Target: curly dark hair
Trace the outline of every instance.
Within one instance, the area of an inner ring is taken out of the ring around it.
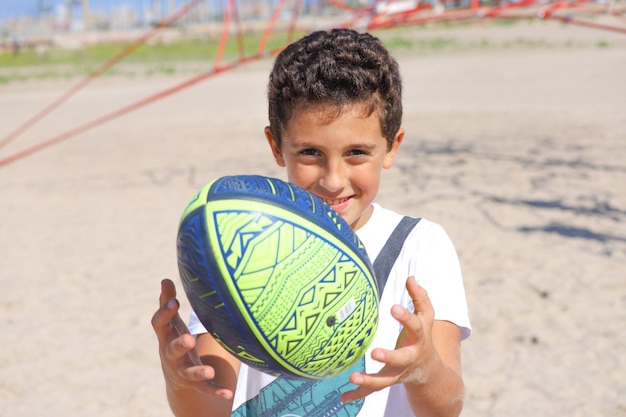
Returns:
[[[270,130],[278,146],[281,146],[282,136],[294,110],[309,108],[323,111],[324,116],[330,119],[340,116],[345,109],[360,105],[367,117],[377,111],[380,120],[382,132],[390,148],[396,134],[400,128],[402,116],[401,79],[398,64],[378,38],[368,33],[359,33],[350,29],[334,29],[329,32],[323,31],[314,32],[289,45],[277,56],[269,79],[268,92]]]

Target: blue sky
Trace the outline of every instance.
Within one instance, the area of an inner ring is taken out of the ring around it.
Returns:
[[[0,22],[7,18],[13,18],[27,15],[36,16],[39,14],[39,4],[46,5],[54,13],[55,8],[66,3],[66,0],[0,0]],[[143,11],[150,9],[155,0],[89,0],[90,7],[92,11],[97,11],[108,15],[115,8],[122,5],[129,6],[141,15]],[[157,0],[161,5],[161,11],[166,15],[171,13],[170,7],[173,3],[175,8],[178,9],[191,0]],[[210,4],[213,8],[220,4],[225,4],[226,0],[210,0]],[[318,4],[320,0],[306,0],[304,4]],[[73,0],[78,8],[80,8],[80,0]],[[275,4],[279,0],[267,0]]]
[[[38,4],[47,4],[53,8],[58,5],[65,3],[65,0],[0,0],[0,19],[4,19],[10,17],[17,17],[25,15],[29,15],[36,16],[38,12]],[[152,0],[89,0],[91,10],[98,10],[106,13],[117,6],[125,4],[137,10],[141,10],[148,7],[152,4]],[[169,0],[161,0],[162,6],[166,11],[169,3]],[[186,2],[178,0],[175,2],[179,6]]]

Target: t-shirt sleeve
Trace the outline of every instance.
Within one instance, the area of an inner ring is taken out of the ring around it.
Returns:
[[[200,321],[196,313],[192,310],[190,314],[190,316],[188,328],[190,332],[190,334],[196,336],[200,334],[207,333],[207,329],[204,326]]]
[[[471,329],[468,308],[459,259],[455,248],[449,236],[440,225],[430,222],[426,222],[417,226],[423,229],[419,231],[421,235],[417,244],[416,252],[412,258],[410,269],[420,285],[426,290],[435,311],[435,320],[445,320],[456,324],[460,329],[462,341],[471,335]],[[412,309],[412,303],[407,294],[409,305]]]

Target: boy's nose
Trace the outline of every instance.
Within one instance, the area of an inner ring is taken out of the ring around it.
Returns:
[[[340,165],[342,164],[329,164],[325,169],[322,176],[321,180],[321,184],[324,188],[330,192],[337,192],[342,190],[345,186],[346,179],[346,175],[345,168]]]

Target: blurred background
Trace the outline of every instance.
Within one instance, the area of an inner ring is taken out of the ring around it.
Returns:
[[[253,0],[127,1],[0,0],[0,329],[0,417],[65,416],[169,416],[156,340],[149,321],[158,304],[159,281],[166,276],[178,282],[174,240],[178,219],[189,198],[206,182],[221,175],[251,173],[279,177],[285,174],[271,159],[262,131],[267,122],[266,85],[274,51],[307,31],[339,25],[374,31],[399,60],[404,82],[404,126],[408,132],[392,169],[385,172],[378,202],[399,212],[425,217],[443,225],[457,247],[463,270],[474,333],[462,346],[467,395],[463,417],[626,417],[626,284],[626,162],[626,38],[625,1],[546,0],[498,1],[427,1]],[[189,307],[181,291],[182,317],[188,318]]]
[[[189,1],[171,0],[26,0],[22,1],[0,0],[0,23],[4,37],[15,35],[27,38],[45,37],[52,34],[115,30],[142,29],[158,24],[163,18],[174,13]],[[209,0],[201,2],[184,16],[177,24],[184,25],[221,21],[229,1],[217,0]],[[260,19],[268,19],[280,0],[242,0],[238,2],[238,13]],[[304,0],[299,7],[304,14],[329,14],[336,13],[338,9],[322,0]]]

